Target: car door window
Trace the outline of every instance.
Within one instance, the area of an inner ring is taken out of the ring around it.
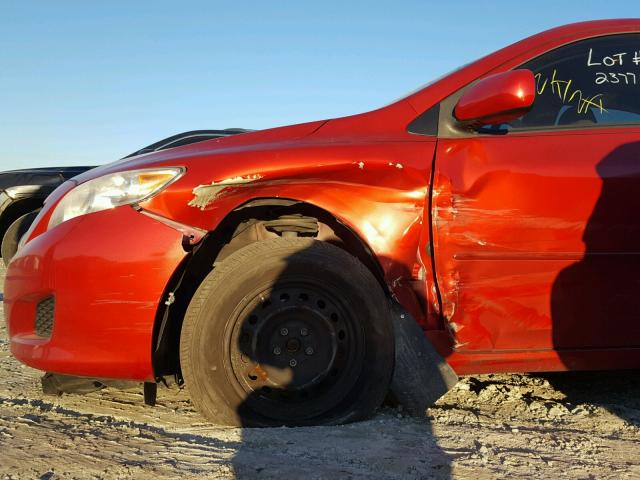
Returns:
[[[519,119],[501,127],[514,130],[588,127],[640,123],[640,34],[622,34],[592,38],[561,47],[536,58],[520,66],[533,72],[536,80],[536,99],[530,112]]]

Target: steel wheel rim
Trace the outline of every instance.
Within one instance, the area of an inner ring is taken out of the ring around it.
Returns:
[[[244,406],[267,417],[286,421],[311,417],[327,412],[342,401],[357,381],[363,364],[365,351],[364,334],[354,306],[345,304],[331,289],[312,280],[280,282],[273,288],[265,288],[245,297],[246,301],[233,314],[225,341],[226,371],[235,391],[244,401]]]

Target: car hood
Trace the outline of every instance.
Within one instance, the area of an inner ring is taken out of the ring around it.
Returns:
[[[73,178],[74,182],[81,183],[106,174],[121,171],[176,165],[180,164],[184,159],[218,154],[222,152],[232,152],[245,150],[267,148],[271,145],[276,145],[291,141],[297,140],[312,134],[325,124],[327,120],[312,122],[239,134],[227,137],[215,139],[153,153],[144,154],[134,157],[122,159],[93,169]]]

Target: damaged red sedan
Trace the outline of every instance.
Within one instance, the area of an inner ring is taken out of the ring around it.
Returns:
[[[63,184],[49,196],[8,267],[4,301],[12,352],[20,361],[46,372],[103,379],[128,379],[146,382],[149,391],[166,377],[184,382],[197,409],[212,422],[235,425],[292,425],[333,424],[365,418],[380,405],[389,389],[402,401],[429,397],[451,384],[452,373],[640,368],[640,19],[577,23],[535,35],[478,60],[392,104],[364,114],[242,134],[129,158],[89,171]]]

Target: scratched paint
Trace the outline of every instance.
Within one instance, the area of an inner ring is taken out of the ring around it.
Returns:
[[[189,206],[198,208],[203,210],[215,201],[227,187],[242,185],[253,182],[262,178],[262,175],[258,174],[253,175],[232,177],[218,182],[213,181],[208,185],[199,185],[193,189],[194,198],[188,202]]]

